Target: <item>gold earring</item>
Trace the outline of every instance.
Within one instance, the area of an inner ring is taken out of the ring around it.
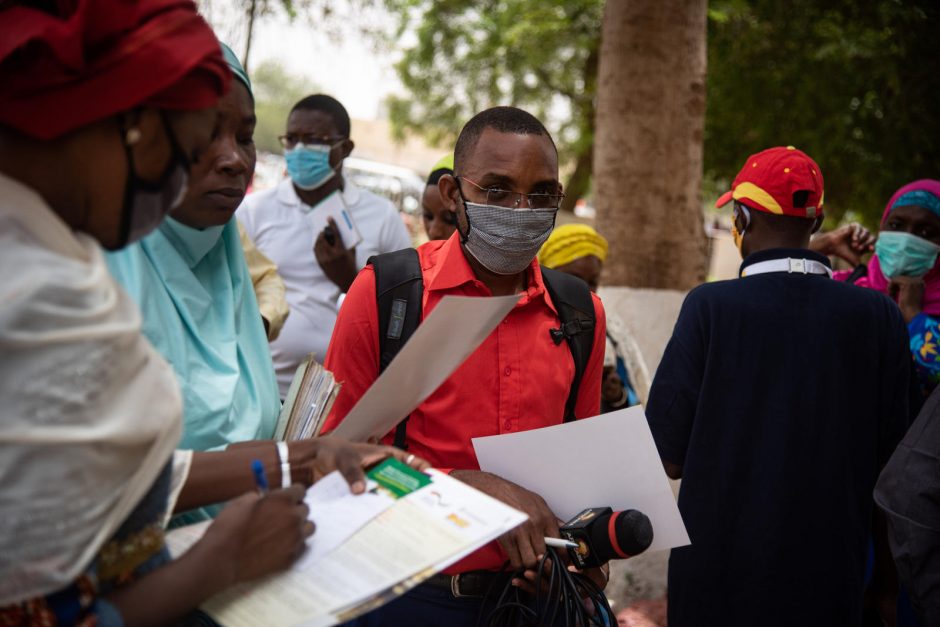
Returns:
[[[127,130],[125,137],[125,144],[128,146],[132,146],[139,142],[142,136],[141,132],[138,128],[134,127]]]

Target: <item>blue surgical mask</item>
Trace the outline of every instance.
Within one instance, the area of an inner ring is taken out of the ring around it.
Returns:
[[[934,267],[940,250],[940,246],[920,237],[908,233],[895,231],[883,231],[879,234],[875,247],[875,251],[883,274],[889,279],[901,276],[916,278],[922,277]]]
[[[285,157],[289,175],[296,186],[304,190],[314,190],[321,187],[336,175],[335,171],[331,166],[329,162],[332,146],[324,145],[312,145],[298,144],[296,147],[286,152]]]

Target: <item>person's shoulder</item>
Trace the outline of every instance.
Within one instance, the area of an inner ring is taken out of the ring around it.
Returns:
[[[705,305],[709,303],[721,301],[728,298],[735,297],[741,285],[738,278],[703,283],[691,289],[686,295],[684,301],[684,306],[696,307]]]
[[[885,294],[877,290],[852,284],[844,281],[832,280],[825,283],[829,297],[843,307],[861,311],[867,309],[893,319],[902,319],[901,313],[895,302]]]
[[[357,186],[356,191],[358,197],[355,205],[361,209],[380,213],[384,215],[394,215],[397,217],[398,211],[395,205],[388,199],[369,190]]]
[[[445,252],[450,247],[444,248],[449,240],[431,240],[417,247],[418,256],[421,264],[422,270],[426,271],[436,266],[441,259]]]
[[[76,234],[76,239],[85,250],[86,259],[77,259],[43,247],[30,245],[28,240],[17,246],[16,238],[0,237],[0,262],[11,271],[9,279],[0,283],[0,319],[3,330],[29,332],[33,330],[51,331],[55,329],[62,331],[96,325],[99,318],[108,317],[101,312],[116,310],[124,322],[133,322],[135,310],[121,290],[113,272],[106,263],[104,250],[91,238],[82,234]],[[116,254],[126,255],[131,264],[130,270],[137,261],[131,249]]]
[[[594,316],[595,320],[604,322],[604,329],[606,332],[607,324],[607,314],[602,300],[598,294],[594,292],[591,292],[591,296],[594,310]],[[600,332],[599,327],[598,330]]]
[[[356,326],[372,326],[378,323],[377,309],[376,276],[373,266],[370,262],[360,270],[350,287],[342,303],[334,332],[334,337],[340,328],[348,328]]]
[[[245,196],[242,202],[237,209],[237,214],[240,218],[261,208],[269,205],[277,200],[279,184],[275,186],[262,190],[253,192]]]
[[[108,251],[104,252],[104,259],[112,275],[117,279],[121,280],[134,273],[139,265],[141,258],[145,256],[143,253],[143,241],[141,240],[132,243],[116,251]]]

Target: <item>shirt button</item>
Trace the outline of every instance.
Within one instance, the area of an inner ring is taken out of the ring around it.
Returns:
[[[504,429],[507,430],[511,430],[512,428],[512,424],[511,420],[506,420],[504,424]]]
[[[504,371],[504,372],[506,376],[510,376],[511,374],[511,369],[510,367],[506,367]]]

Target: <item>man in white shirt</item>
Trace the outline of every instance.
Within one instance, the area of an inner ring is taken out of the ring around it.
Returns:
[[[286,133],[280,139],[284,146],[289,176],[274,188],[247,196],[236,215],[257,247],[276,264],[287,288],[287,298],[291,313],[277,339],[270,344],[281,396],[286,395],[296,368],[308,353],[314,353],[319,361],[325,358],[341,298],[370,256],[411,246],[410,237],[394,205],[389,201],[354,185],[343,177],[342,164],[355,145],[350,138],[350,119],[343,105],[328,95],[313,95],[298,101],[288,116]],[[325,216],[327,207],[338,203],[345,209],[363,239],[347,250],[340,230],[332,219]]]

